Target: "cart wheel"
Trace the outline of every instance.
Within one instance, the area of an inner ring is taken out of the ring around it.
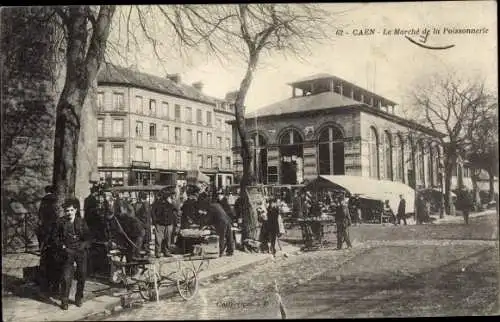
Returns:
[[[143,281],[138,282],[138,286],[139,292],[142,298],[147,301],[153,301],[156,299],[155,286],[153,275],[152,271],[149,270],[144,273],[145,280]],[[156,273],[157,285],[159,289],[160,280],[160,276],[159,273]]]
[[[189,267],[184,267],[177,273],[180,275],[177,281],[177,288],[180,295],[183,299],[187,301],[193,298],[196,294],[198,290],[198,278],[196,272],[193,268]]]

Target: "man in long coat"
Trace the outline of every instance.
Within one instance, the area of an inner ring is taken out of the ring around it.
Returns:
[[[226,213],[220,204],[216,203],[211,203],[206,199],[199,201],[197,209],[203,217],[203,222],[205,226],[209,225],[214,226],[218,236],[219,236],[219,255],[222,256],[225,249],[227,256],[232,256],[234,251],[233,245],[234,245],[232,232],[231,227],[232,226],[231,219]]]

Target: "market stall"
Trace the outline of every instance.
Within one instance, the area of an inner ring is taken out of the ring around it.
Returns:
[[[360,196],[360,199],[365,200],[362,206],[364,214],[370,210],[371,216],[377,216],[380,212],[379,208],[381,203],[388,199],[391,210],[396,214],[400,199],[401,194],[406,201],[406,214],[414,213],[415,190],[403,183],[399,182],[384,180],[379,180],[371,178],[357,176],[337,175],[321,175],[307,185],[305,189],[311,191],[317,195],[329,189],[337,189],[345,192],[348,196],[356,194]]]

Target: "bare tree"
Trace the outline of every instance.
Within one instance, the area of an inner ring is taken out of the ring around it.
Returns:
[[[491,103],[491,96],[487,91],[483,82],[474,80],[463,80],[452,74],[446,75],[434,75],[415,87],[411,94],[412,102],[415,109],[421,111],[422,117],[416,121],[425,122],[431,129],[445,133],[445,137],[437,138],[444,151],[445,202],[448,214],[451,203],[451,183],[452,171],[460,154],[473,144],[472,138],[475,130],[486,113],[494,109],[495,105]]]
[[[240,4],[211,6],[189,5],[174,8],[169,11],[161,5],[159,9],[175,30],[184,45],[202,47],[209,53],[213,54],[222,59],[242,59],[247,68],[237,91],[234,103],[235,109],[236,125],[241,143],[240,153],[243,161],[243,175],[240,182],[241,198],[244,211],[243,218],[250,230],[245,232],[244,238],[257,239],[258,231],[252,228],[257,226],[257,220],[250,210],[248,196],[245,192],[248,185],[252,184],[252,172],[251,161],[253,156],[245,122],[245,99],[262,56],[274,53],[291,54],[299,58],[307,56],[311,44],[328,38],[327,31],[332,13],[312,4]]]

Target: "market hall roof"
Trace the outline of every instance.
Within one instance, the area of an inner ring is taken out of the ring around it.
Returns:
[[[267,116],[301,112],[307,111],[320,110],[331,108],[349,106],[362,105],[362,103],[347,97],[338,94],[334,92],[322,92],[322,93],[305,96],[300,96],[288,99],[263,107],[251,112],[247,113],[246,118],[262,117]]]
[[[192,86],[175,81],[167,77],[161,77],[148,74],[133,69],[106,63],[102,67],[98,75],[98,85],[113,84],[136,87],[142,88],[165,94],[214,105],[222,100],[211,97],[204,94],[199,90]]]

